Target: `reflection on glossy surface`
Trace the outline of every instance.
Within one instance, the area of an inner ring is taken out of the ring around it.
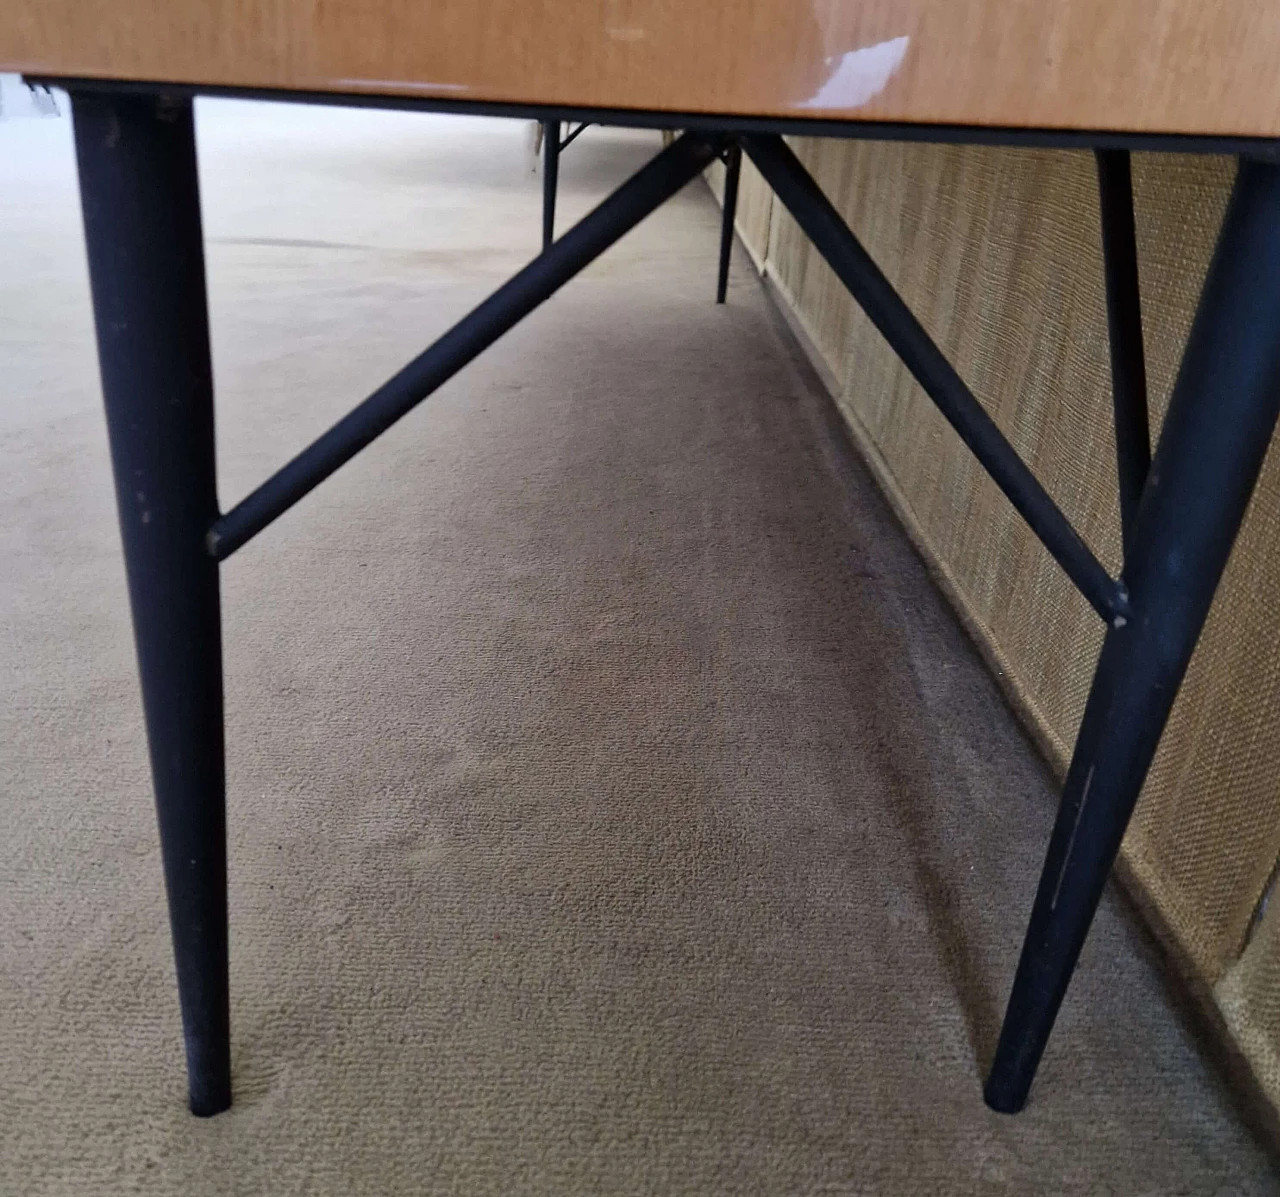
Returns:
[[[1019,0],[699,0],[435,0],[367,0],[360,4],[306,0],[2,0],[0,69],[63,77],[91,76],[237,87],[454,95],[494,102],[658,111],[1144,132],[1280,136],[1280,5],[1248,0]]]
[[[834,63],[836,67],[815,94],[798,106],[803,108],[824,109],[853,109],[863,105],[882,91],[903,61],[910,39],[905,35],[851,51],[827,60],[828,65]]]

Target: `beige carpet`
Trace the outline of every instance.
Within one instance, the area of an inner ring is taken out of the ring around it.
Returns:
[[[210,1122],[186,1115],[179,1025],[93,354],[67,121],[0,123],[0,541],[4,698],[0,716],[0,1194],[179,1194],[1253,1194],[1273,1191],[1274,1177],[1170,1003],[1150,947],[1113,900],[1104,905],[1026,1114],[1013,1120],[988,1113],[979,1095],[1053,810],[1047,777],[873,487],[828,425],[825,404],[741,257],[726,307],[712,304],[718,211],[696,183],[457,380],[231,561],[225,571],[235,1108]],[[536,251],[540,205],[521,124],[221,105],[201,109],[224,504],[240,496]],[[656,136],[592,131],[565,154],[563,212],[571,218],[654,151]]]

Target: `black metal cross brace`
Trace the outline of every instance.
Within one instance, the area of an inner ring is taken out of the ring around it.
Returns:
[[[757,117],[710,126],[702,118],[561,238],[337,424],[224,516],[216,505],[212,387],[191,89],[71,82],[76,146],[102,382],[142,685],[185,1036],[191,1110],[202,1115],[225,1110],[231,1101],[219,563],[399,419],[723,153],[728,169],[720,283],[721,297],[743,148],[861,306],[1108,627],[1075,749],[985,1095],[992,1108],[1013,1113],[1024,1103],[1121,840],[1254,487],[1280,408],[1280,166],[1243,156],[1154,457],[1150,456],[1128,145],[1122,135],[1100,135],[1082,143],[1097,149],[1124,543],[1123,576],[1112,580],[977,401],[782,139],[783,128]],[[992,140],[994,132],[936,129],[937,140]],[[855,125],[802,130],[879,137],[885,130]],[[574,112],[558,109],[534,113],[555,122]],[[575,119],[601,121],[611,114],[580,110]]]
[[[561,122],[557,120],[540,120],[539,125],[543,154],[543,228],[542,247],[544,251],[550,246],[554,239],[555,216],[558,180],[559,155],[593,122],[583,120],[563,139],[560,132]]]
[[[560,136],[560,119],[540,121],[543,156],[543,216],[542,247],[545,252],[555,240],[555,219],[558,183],[559,156],[592,122],[584,119],[565,138]],[[736,141],[725,145],[718,155],[726,168],[719,264],[717,278],[716,303],[725,303],[734,234],[741,159],[741,150]]]
[[[699,135],[686,134],[657,156],[587,216],[325,434],[213,525],[208,538],[210,553],[223,560],[434,391],[714,160],[718,142]]]

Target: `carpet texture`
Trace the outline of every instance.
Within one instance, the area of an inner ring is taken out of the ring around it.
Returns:
[[[990,1114],[979,1096],[1054,809],[1045,771],[868,478],[833,427],[827,403],[740,255],[726,307],[713,305],[718,210],[697,182],[454,381],[229,562],[224,571],[235,1107],[210,1122],[185,1113],[179,1022],[93,349],[67,120],[0,124],[0,300],[3,671],[0,752],[0,1192],[7,1194],[898,1194],[1254,1194],[1274,1191],[1275,1177],[1168,998],[1154,951],[1113,899],[1105,901],[1025,1115]],[[520,124],[219,103],[199,108],[224,507],[284,461],[537,251],[540,194]],[[564,155],[561,228],[656,150],[657,135],[590,131]]]

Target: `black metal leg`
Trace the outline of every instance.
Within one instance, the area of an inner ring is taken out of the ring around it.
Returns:
[[[1107,634],[1070,767],[985,1096],[992,1109],[1013,1113],[1022,1108],[1129,819],[1248,503],[1280,410],[1280,167],[1246,160],[1241,165],[1135,521],[1124,571],[1134,614]]]
[[[206,535],[217,516],[212,388],[192,101],[137,95],[76,93],[71,99],[99,358],[146,721],[185,1039],[191,1110],[209,1116],[231,1105],[222,688],[218,567],[206,548]]]
[[[1099,183],[1101,227],[1106,286],[1122,533],[1125,550],[1129,550],[1142,492],[1150,465],[1150,454],[1145,365],[1137,254],[1129,151],[1125,150],[1097,150],[1096,155]]]
[[[544,251],[554,242],[555,217],[559,154],[560,150],[560,122],[555,120],[543,121],[544,176],[543,181],[543,230],[542,247]]]
[[[728,147],[725,157],[726,171],[724,189],[722,226],[716,303],[721,304],[725,302],[733,241],[741,164],[741,147],[735,143]]]

